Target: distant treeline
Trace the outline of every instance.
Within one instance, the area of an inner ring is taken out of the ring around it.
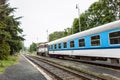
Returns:
[[[15,53],[19,52],[23,45],[22,42],[24,39],[22,35],[20,37],[20,34],[22,34],[23,30],[19,27],[20,23],[19,19],[22,17],[15,17],[13,13],[14,12],[16,8],[11,8],[9,5],[9,3],[7,3],[7,0],[0,0],[0,60],[3,59],[8,59],[6,58],[10,55],[16,54]]]
[[[107,23],[120,19],[120,0],[99,0],[99,1],[92,4],[88,9],[89,10],[87,10],[83,13],[81,13],[79,19],[77,18],[75,18],[73,22],[72,27],[64,29],[64,31],[57,31],[53,33],[52,32],[49,36],[49,41],[52,41],[66,36],[79,32],[79,20],[80,18],[81,31],[82,31],[98,26],[102,25],[106,23]]]

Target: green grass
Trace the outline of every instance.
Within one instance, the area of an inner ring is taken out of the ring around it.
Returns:
[[[16,56],[9,56],[7,60],[0,60],[0,74],[4,72],[7,67],[13,65],[13,64],[17,64],[18,62],[18,55],[14,55]]]

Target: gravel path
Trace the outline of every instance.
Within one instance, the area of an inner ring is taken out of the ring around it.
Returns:
[[[19,63],[15,65],[13,65],[7,68],[5,72],[4,73],[0,75],[0,80],[47,80],[41,73],[28,62],[21,56],[20,55],[19,62]]]

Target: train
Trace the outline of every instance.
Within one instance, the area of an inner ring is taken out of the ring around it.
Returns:
[[[40,52],[38,52],[40,56],[44,54],[44,57],[47,53],[47,56],[51,57],[62,58],[70,58],[82,60],[91,61],[104,61],[109,62],[115,64],[120,64],[120,20],[116,20],[118,21],[115,21],[99,26],[83,31],[79,32],[78,33],[67,36],[53,41],[45,43],[44,45],[47,45],[44,47],[38,47],[41,48],[48,48],[44,50],[46,51]]]
[[[46,43],[47,42],[43,42],[38,45],[36,51],[37,49],[37,55],[43,56],[47,56],[48,52],[48,47]]]

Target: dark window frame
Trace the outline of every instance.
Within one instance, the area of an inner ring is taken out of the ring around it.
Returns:
[[[54,49],[54,45],[51,45],[51,49]]]
[[[57,44],[54,44],[54,49],[57,49]]]
[[[85,38],[80,38],[78,41],[79,47],[85,47]],[[84,41],[79,41],[82,40]]]
[[[98,35],[95,35],[90,37],[91,41],[91,46],[100,46],[101,44],[100,37],[99,33]]]
[[[53,45],[51,45],[51,49],[53,49]]]
[[[63,48],[67,48],[67,42],[63,42]]]
[[[76,41],[72,40],[70,42],[70,48],[74,48],[75,46],[75,42]]]
[[[61,47],[61,43],[59,43],[58,46],[59,50]]]
[[[110,45],[119,45],[120,44],[120,30],[112,32],[109,33],[108,37],[109,36],[109,43]],[[117,33],[117,37],[115,37],[117,32]],[[117,33],[118,32],[118,33]]]
[[[51,49],[51,45],[50,44],[49,49]]]

